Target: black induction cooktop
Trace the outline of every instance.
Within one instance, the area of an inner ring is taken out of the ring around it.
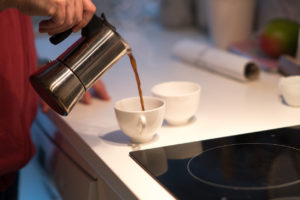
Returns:
[[[263,200],[267,199],[274,200],[300,200],[300,126],[288,127],[238,135],[201,141],[130,152],[130,156],[177,199],[230,200]]]

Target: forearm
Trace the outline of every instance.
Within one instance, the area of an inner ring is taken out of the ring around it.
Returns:
[[[0,0],[0,12],[6,9],[7,7],[7,1],[9,0]]]
[[[90,20],[94,14],[96,10],[95,6],[91,0],[0,0],[0,12],[8,8],[17,8],[21,12],[26,15],[31,16],[47,16],[50,18],[40,22],[39,27],[39,31],[42,33],[47,33],[51,35],[62,32],[71,28],[75,32],[79,30],[85,26]]]
[[[15,1],[13,0],[0,0],[0,12],[1,12],[6,9],[13,7],[13,5]]]

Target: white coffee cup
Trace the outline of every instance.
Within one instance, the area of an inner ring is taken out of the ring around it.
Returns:
[[[300,106],[300,76],[298,75],[294,75],[292,76],[284,77],[280,78],[279,83],[279,88],[280,92],[283,97],[285,101],[288,105],[296,107]]]
[[[200,94],[201,88],[198,84],[192,82],[180,81],[173,81],[171,82],[167,82],[156,85],[152,88],[152,95],[156,97],[164,99],[166,102],[166,111],[165,118],[168,124],[173,125],[182,125],[188,123],[189,119],[194,116],[198,108],[200,98]]]
[[[132,97],[130,98],[123,99],[115,103],[114,108],[116,117],[120,128],[125,134],[131,138],[131,143],[143,143],[151,141],[159,128],[161,128],[163,122],[165,111],[166,104],[164,100],[159,98],[151,97],[143,97],[144,101],[145,111],[141,110],[140,97]]]

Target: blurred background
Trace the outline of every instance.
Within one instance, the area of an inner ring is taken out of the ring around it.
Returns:
[[[206,31],[208,27],[207,10],[207,2],[211,0],[93,0],[93,2],[97,8],[97,14],[105,13],[107,17],[114,20],[113,24],[115,24],[118,28],[128,25],[148,23],[156,23],[162,25],[163,27],[175,29],[188,28],[194,28],[200,31]],[[253,20],[252,27],[254,32],[259,30],[262,26],[272,19],[277,18],[286,18],[300,22],[300,16],[299,12],[300,6],[300,1],[296,0],[242,0],[242,2],[254,2],[255,8],[250,12],[253,12]],[[40,20],[38,17],[33,17],[33,21],[36,28]],[[227,4],[234,3],[234,0],[221,0]],[[225,18],[223,23],[228,23]],[[235,0],[237,2],[241,0]]]
[[[300,23],[300,13],[299,15],[300,4],[300,0],[92,0],[97,8],[96,14],[105,13],[109,22],[115,26],[120,34],[124,36],[130,35],[124,38],[130,43],[134,49],[134,40],[146,40],[140,30],[149,25],[154,26],[158,29],[166,30],[174,33],[188,30],[195,32],[207,37],[207,41],[209,41],[218,48],[229,50],[235,53],[243,54],[251,57],[259,62],[263,69],[270,71],[277,71],[279,57],[276,55],[262,53],[258,43],[259,37],[262,32],[266,30],[267,23],[275,19],[287,19],[298,24]],[[41,34],[38,33],[38,24],[41,18],[33,17],[36,35],[38,38]],[[280,34],[285,34],[285,37],[290,37],[291,32],[279,33]],[[297,43],[294,38],[292,42]],[[293,52],[295,55],[295,46]],[[283,54],[284,52],[278,52]]]

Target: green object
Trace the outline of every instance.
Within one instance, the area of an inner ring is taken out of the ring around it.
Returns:
[[[263,52],[272,57],[277,57],[283,54],[286,54],[293,55],[296,53],[297,47],[299,27],[298,23],[288,19],[274,19],[267,23],[266,25],[263,29],[260,35],[260,47]]]

